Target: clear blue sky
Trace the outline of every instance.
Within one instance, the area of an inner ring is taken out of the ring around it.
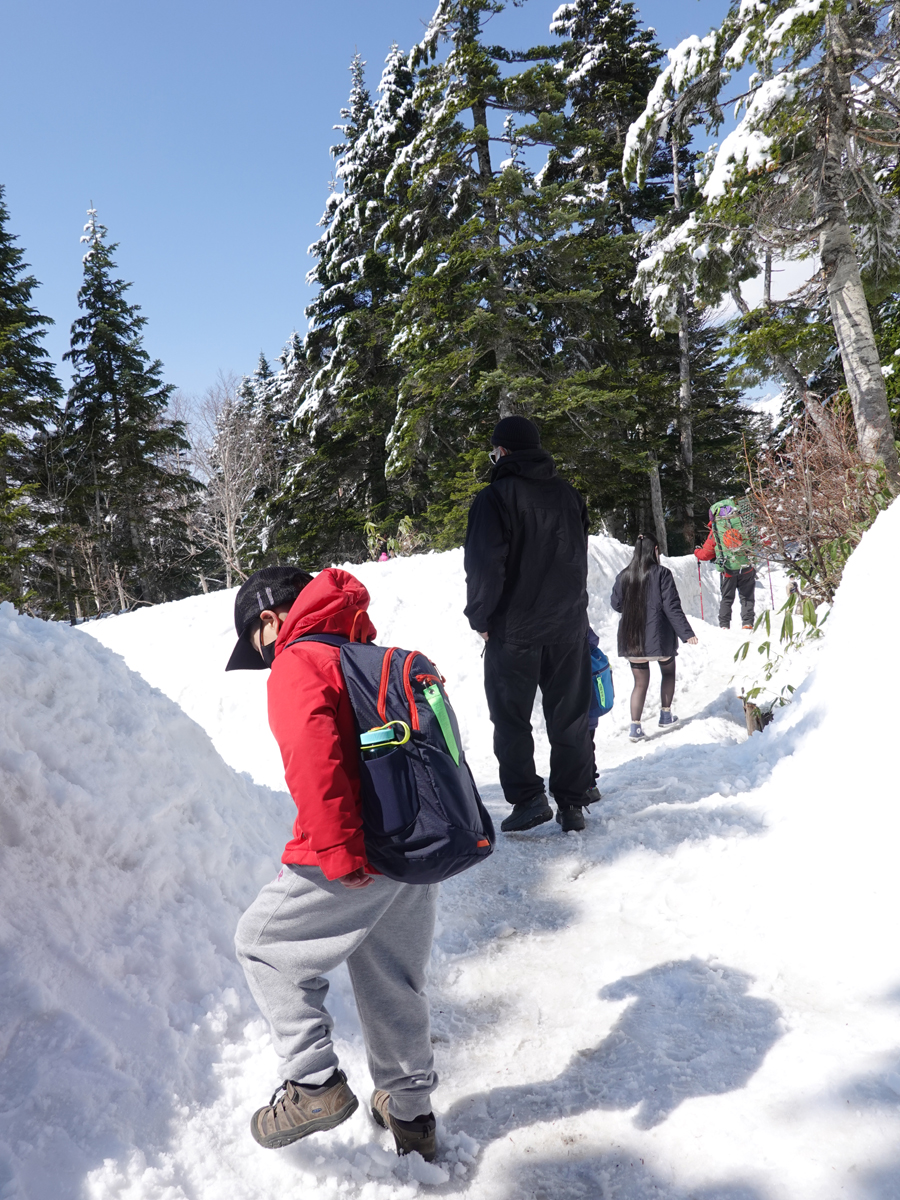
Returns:
[[[273,360],[294,328],[305,331],[307,247],[315,239],[330,177],[332,129],[349,90],[348,64],[357,48],[366,60],[373,93],[392,40],[405,49],[419,38],[437,0],[148,0],[96,0],[86,7],[71,0],[0,0],[3,58],[0,82],[0,183],[5,185],[11,228],[41,285],[34,300],[56,323],[46,345],[58,364],[66,348],[81,277],[81,229],[91,201],[118,248],[119,275],[134,283],[130,296],[148,319],[144,342],[150,354],[163,360],[166,379],[191,393],[202,393],[220,370],[250,373],[261,349]],[[705,34],[726,12],[726,0],[650,0],[639,8],[666,48],[690,33]],[[513,46],[550,41],[547,29],[558,0],[530,0],[495,19],[496,41]]]

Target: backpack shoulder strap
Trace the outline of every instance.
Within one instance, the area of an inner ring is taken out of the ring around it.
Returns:
[[[299,642],[312,641],[330,645],[340,647],[350,642],[350,638],[344,635],[322,633],[318,634],[301,635],[285,645],[284,650]]]

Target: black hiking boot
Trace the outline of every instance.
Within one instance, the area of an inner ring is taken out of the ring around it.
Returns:
[[[547,799],[546,794],[542,792],[529,800],[514,805],[511,814],[503,820],[500,827],[502,832],[510,832],[527,830],[552,819],[553,813]]]
[[[584,805],[587,806],[594,803],[598,803],[601,801],[602,797],[597,786],[593,785],[585,794]]]
[[[405,1155],[414,1151],[419,1153],[425,1161],[431,1162],[436,1157],[436,1123],[433,1113],[424,1114],[416,1117],[413,1121],[403,1121],[391,1115],[388,1110],[389,1092],[382,1090],[375,1090],[371,1099],[371,1110],[373,1118],[380,1127],[390,1130],[394,1137],[396,1152],[400,1155]]]
[[[582,831],[586,828],[583,805],[569,804],[558,804],[556,819],[564,833]]]

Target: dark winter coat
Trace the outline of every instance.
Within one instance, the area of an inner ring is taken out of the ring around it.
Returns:
[[[319,867],[329,881],[368,866],[365,853],[360,796],[359,744],[354,715],[340,666],[340,648],[317,642],[288,643],[307,633],[337,633],[361,641],[373,640],[376,632],[366,612],[370,597],[361,582],[344,570],[329,568],[320,572],[296,599],[276,639],[274,661],[268,682],[268,722],[282,753],[286,783],[298,809],[292,838],[287,844],[281,861],[285,863]]]
[[[574,642],[585,638],[587,629],[587,510],[580,493],[557,475],[551,455],[542,449],[520,451],[504,456],[493,470],[490,485],[477,494],[470,508],[465,546],[467,597],[466,615],[472,628],[515,645],[543,645]]]
[[[646,615],[643,652],[641,657],[668,657],[677,654],[678,638],[685,642],[695,635],[684,613],[672,573],[668,568],[655,564],[650,567],[645,583],[645,595]],[[623,613],[624,571],[619,573],[614,584],[610,602],[613,610]],[[623,638],[623,621],[619,621],[618,656],[629,657]]]

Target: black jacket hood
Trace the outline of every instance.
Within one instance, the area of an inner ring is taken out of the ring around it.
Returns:
[[[493,483],[507,476],[516,476],[532,479],[550,479],[557,475],[553,457],[543,447],[512,452],[503,456],[491,471],[490,482]]]

